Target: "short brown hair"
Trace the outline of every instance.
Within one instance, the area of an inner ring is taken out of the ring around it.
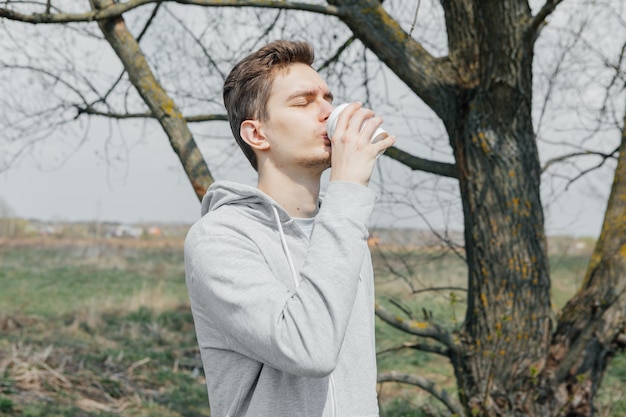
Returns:
[[[240,128],[243,121],[252,119],[267,120],[268,116],[267,105],[273,82],[277,71],[287,69],[291,64],[300,63],[311,65],[314,59],[314,49],[308,42],[298,41],[277,40],[268,44],[244,58],[235,65],[225,80],[223,91],[223,97],[232,132],[238,144],[252,165],[254,169],[258,170],[257,158],[253,150],[241,137]]]

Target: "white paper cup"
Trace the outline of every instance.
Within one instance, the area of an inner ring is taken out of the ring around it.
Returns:
[[[336,128],[337,120],[340,114],[350,103],[342,103],[336,107],[331,113],[328,118],[326,127],[329,138],[332,138],[335,132]],[[371,143],[375,143],[390,135],[385,130],[378,126],[371,138]],[[367,122],[366,119],[361,126],[361,131]],[[382,152],[377,155],[379,157]]]

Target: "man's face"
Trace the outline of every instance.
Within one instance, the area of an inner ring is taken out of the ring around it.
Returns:
[[[327,85],[317,72],[309,66],[304,64],[294,64],[284,71],[279,72],[274,80],[271,92],[267,103],[268,119],[262,123],[262,131],[270,145],[270,159],[280,170],[288,170],[302,168],[314,168],[322,171],[330,166],[330,143],[326,131],[326,121],[333,108],[331,104],[332,96]]]

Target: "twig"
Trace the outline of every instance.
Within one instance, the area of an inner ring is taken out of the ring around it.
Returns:
[[[409,308],[401,304],[401,302],[392,298],[389,298],[389,302],[396,306],[398,308],[402,311],[412,320],[414,320],[413,314]]]
[[[435,291],[445,291],[443,290],[460,291],[467,292],[467,288],[451,286],[448,286],[444,287],[432,287],[415,290],[412,291],[412,294],[416,294],[424,292]]]
[[[385,155],[405,165],[414,171],[418,170],[435,174],[451,178],[458,178],[457,168],[455,164],[448,163],[429,160],[412,155],[395,147],[392,146],[385,151]]]
[[[464,410],[460,403],[450,396],[446,390],[437,386],[434,382],[425,378],[415,375],[401,373],[394,371],[379,374],[378,379],[378,383],[391,382],[396,382],[408,384],[416,386],[426,391],[432,395],[445,405],[451,413],[461,417],[465,417],[466,415]]]
[[[563,0],[547,0],[541,9],[534,17],[531,21],[526,30],[526,33],[534,38],[538,36],[540,30],[545,21],[548,17],[556,8]]]
[[[151,361],[151,358],[147,357],[145,358],[135,362],[131,365],[128,367],[127,372],[129,374],[131,374],[134,370],[135,369]]]
[[[317,70],[318,72],[324,69],[330,65],[332,63],[337,61],[342,53],[349,47],[356,38],[357,37],[352,36],[345,42],[339,47],[335,54],[323,63]]]
[[[116,3],[112,6],[102,10],[98,10],[82,13],[41,13],[25,14],[6,8],[0,8],[0,17],[22,22],[36,24],[46,24],[80,22],[89,22],[99,20],[104,20],[118,17],[127,12],[147,4],[163,2],[167,0],[129,0],[121,3]],[[339,16],[339,9],[334,6],[309,4],[309,3],[292,2],[277,0],[273,1],[237,0],[170,0],[176,3],[209,7],[249,7],[268,8],[292,10],[300,10],[334,16]]]
[[[140,113],[129,113],[125,114],[121,113],[105,112],[99,111],[89,107],[82,107],[76,106],[77,112],[77,117],[83,114],[101,116],[113,119],[122,119],[145,118],[156,118],[151,112]],[[186,122],[191,123],[214,121],[227,121],[228,119],[226,115],[222,114],[210,114],[206,115],[200,115],[183,117]]]
[[[451,333],[436,324],[428,322],[424,322],[413,320],[406,320],[389,312],[377,303],[375,309],[376,315],[384,321],[394,327],[405,332],[419,336],[429,338],[441,343],[448,348],[451,352],[456,351],[457,347],[454,342]]]
[[[586,151],[575,152],[559,156],[548,160],[542,168],[542,173],[546,171],[552,165],[569,159],[578,157],[583,156],[600,156],[604,160],[615,157],[619,150],[619,146],[612,151],[608,153],[603,153],[594,151],[584,150]]]
[[[418,14],[421,4],[421,0],[418,0],[412,23],[409,32],[409,36],[412,36],[412,34],[417,22]]]
[[[399,351],[405,349],[409,349],[418,350],[424,352],[437,354],[448,358],[450,357],[450,353],[449,349],[445,349],[440,346],[438,346],[426,343],[414,342],[404,342],[403,344],[378,351],[376,354],[378,355],[382,355],[387,353]]]

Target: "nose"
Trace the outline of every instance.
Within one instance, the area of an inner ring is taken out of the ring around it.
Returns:
[[[325,122],[327,120],[331,113],[334,108],[332,104],[328,101],[326,100],[322,100],[321,113],[322,118]]]

